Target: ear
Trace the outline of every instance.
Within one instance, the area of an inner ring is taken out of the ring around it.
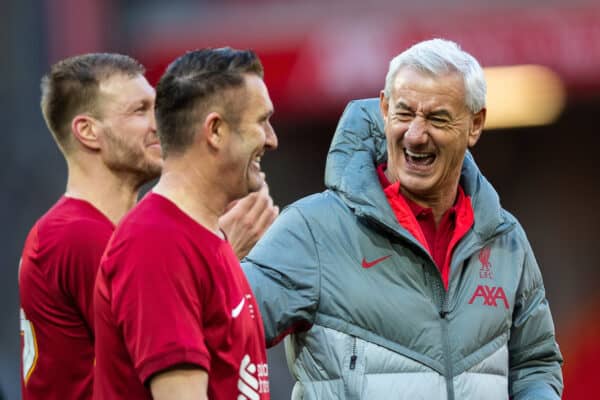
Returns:
[[[100,145],[98,135],[99,126],[97,126],[97,121],[92,117],[85,115],[77,115],[72,121],[71,126],[71,130],[76,140],[84,146],[90,149],[96,150],[100,149]]]
[[[380,109],[383,117],[384,123],[386,122],[389,110],[389,100],[385,95],[383,90],[381,90],[380,93]]]
[[[485,124],[486,116],[486,112],[487,112],[486,108],[482,108],[478,113],[474,114],[471,129],[469,133],[468,144],[469,147],[473,147],[476,144],[480,137]]]
[[[224,142],[227,128],[227,124],[219,112],[210,112],[206,117],[202,126],[202,133],[205,137],[209,146],[210,146],[216,149],[222,147]]]

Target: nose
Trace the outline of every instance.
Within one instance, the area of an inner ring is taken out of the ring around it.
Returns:
[[[157,132],[157,128],[155,115],[154,110],[151,110],[149,114],[150,114],[149,119],[150,119],[149,124],[150,122],[150,129],[155,133]]]
[[[268,150],[273,150],[277,149],[278,145],[278,139],[276,134],[273,128],[269,122],[266,132],[266,136],[265,147]]]
[[[415,117],[410,123],[404,135],[404,140],[409,142],[412,144],[421,144],[425,143],[428,139],[427,125],[424,119],[420,117]]]

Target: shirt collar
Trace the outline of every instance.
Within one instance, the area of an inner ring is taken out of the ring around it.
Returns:
[[[401,191],[398,190],[397,195],[402,196],[411,210],[411,211],[416,218],[424,217],[432,213],[431,208],[423,207],[403,195]],[[458,209],[464,205],[465,195],[461,186],[459,184],[457,192],[457,196],[454,204],[447,212],[454,218]],[[382,187],[384,190],[389,187],[391,183],[385,174],[385,170],[387,169],[387,163],[382,163],[377,166],[377,170],[378,178]]]

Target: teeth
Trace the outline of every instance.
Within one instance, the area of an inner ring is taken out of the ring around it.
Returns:
[[[407,149],[405,149],[406,154],[414,158],[425,158],[430,156],[430,153],[414,153]]]

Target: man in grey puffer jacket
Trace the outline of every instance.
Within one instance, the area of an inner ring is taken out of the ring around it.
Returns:
[[[439,39],[421,42],[392,59],[381,98],[350,102],[340,121],[327,158],[326,191],[303,199],[288,207],[242,263],[261,309],[268,346],[291,334],[285,344],[290,367],[297,381],[292,395],[294,399],[531,399],[559,399],[562,391],[561,358],[544,289],[541,273],[522,227],[515,218],[502,208],[497,194],[478,169],[467,149],[478,142],[485,120],[485,80],[479,63],[452,42]]]

